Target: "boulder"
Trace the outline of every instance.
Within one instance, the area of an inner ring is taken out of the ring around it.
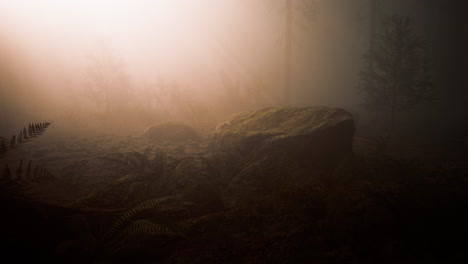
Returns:
[[[213,159],[212,163],[218,166],[223,183],[227,186],[223,195],[223,204],[229,208],[241,208],[256,214],[272,213],[276,211],[291,210],[303,210],[323,195],[322,180],[326,179],[352,156],[352,141],[354,133],[354,122],[351,114],[341,109],[323,107],[295,108],[269,108],[257,111],[245,116],[236,118],[221,125],[214,133],[211,139],[209,147]]]
[[[171,182],[176,184],[177,188],[183,188],[196,185],[202,183],[209,183],[213,181],[213,173],[208,162],[205,158],[199,157],[187,157],[179,162],[179,163],[174,170],[173,174],[171,177]]]
[[[219,182],[215,172],[209,163],[208,160],[202,157],[195,157],[191,156],[181,160],[174,170],[168,182],[166,189],[171,194],[179,195],[184,200],[195,202],[207,208],[218,208],[222,206],[219,191]]]
[[[183,141],[195,139],[198,139],[199,137],[198,133],[191,127],[187,125],[175,123],[159,123],[161,124],[156,124],[149,127],[144,131],[144,135],[149,138],[153,140]]]
[[[287,107],[283,108],[266,108],[224,123],[214,132],[209,145],[209,150],[214,156],[221,155],[240,158],[245,161],[250,161],[258,159],[263,156],[278,152],[292,155],[295,159],[323,165],[332,164],[346,156],[352,155],[352,141],[354,133],[354,123],[352,115],[343,109],[323,107],[312,107],[304,108]]]

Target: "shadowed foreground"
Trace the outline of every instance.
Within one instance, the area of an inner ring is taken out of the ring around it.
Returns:
[[[227,121],[209,136],[196,136],[185,128],[174,138],[154,139],[146,134],[140,135],[53,139],[33,140],[5,153],[3,159],[15,171],[20,160],[31,160],[48,168],[55,176],[53,180],[33,181],[18,172],[9,178],[2,177],[0,197],[2,214],[0,226],[4,245],[1,250],[4,257],[10,256],[19,261],[56,261],[76,263],[373,263],[464,263],[467,259],[466,250],[468,195],[467,155],[459,143],[459,151],[450,150],[451,154],[435,145],[423,146],[412,143],[395,143],[365,138],[354,138],[353,116],[341,109],[321,108],[268,108]]]

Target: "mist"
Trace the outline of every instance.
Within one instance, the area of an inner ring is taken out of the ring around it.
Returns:
[[[459,213],[467,211],[468,135],[467,51],[466,0],[181,0],[0,0],[0,212],[6,212],[0,223],[0,235],[7,245],[2,252],[21,262],[134,263],[359,263],[466,263],[467,217]]]
[[[263,107],[283,105],[285,28],[283,7],[279,1],[171,1],[41,1],[1,1],[2,71],[2,113],[2,135],[14,132],[7,129],[33,119],[66,120],[66,115],[81,119],[92,114],[113,113],[118,110],[119,119],[124,120],[123,112],[134,121],[136,115],[146,113],[139,125],[148,125],[158,119],[172,119],[212,127],[234,112],[257,110]],[[358,74],[362,66],[362,54],[367,50],[369,41],[368,2],[321,1],[315,4],[307,14],[298,11],[294,18],[291,66],[291,105],[304,106],[324,105],[342,107],[354,112],[359,112],[362,95],[357,94]],[[436,47],[430,20],[435,15],[429,11],[429,6],[416,1],[396,1],[379,4],[378,21],[393,13],[412,16],[415,29]],[[109,78],[124,78],[126,83],[119,88],[113,87],[105,92],[92,81],[92,70],[107,74]],[[88,119],[79,127],[83,128],[97,122]],[[237,102],[232,95],[237,93],[239,97]],[[110,109],[104,102],[107,95]],[[152,119],[144,121],[150,115]]]
[[[125,102],[115,102],[128,111],[147,110],[158,107],[151,97],[175,96],[180,102],[164,102],[166,108],[175,108],[182,112],[183,104],[201,104],[216,108],[216,102],[227,92],[221,81],[221,76],[244,83],[250,81],[252,75],[265,75],[265,86],[275,82],[271,76],[279,59],[271,42],[278,37],[275,33],[277,19],[272,11],[268,12],[268,4],[246,1],[202,1],[195,4],[191,1],[56,1],[40,2],[34,1],[2,1],[2,55],[6,57],[1,66],[10,71],[11,81],[10,88],[2,88],[2,105],[11,104],[10,117],[2,123],[14,121],[10,119],[20,119],[34,108],[34,115],[54,120],[64,113],[80,115],[86,112],[98,112],[103,110],[101,98],[91,98],[89,78],[93,67],[101,71],[116,71],[108,68],[113,64],[119,64],[119,70],[129,82],[123,89],[111,88],[108,92],[111,98],[125,97]],[[144,104],[148,109],[137,109]],[[158,109],[165,112],[171,109]]]
[[[1,62],[12,79],[7,88],[2,88],[2,106],[12,105],[3,111],[10,113],[3,117],[4,128],[35,118],[57,120],[66,114],[81,117],[85,114],[106,112],[103,94],[93,94],[89,78],[91,69],[106,71],[107,64],[118,63],[128,83],[123,89],[111,88],[109,94],[124,112],[133,111],[160,111],[171,112],[171,118],[180,119],[186,122],[193,122],[193,113],[182,113],[190,106],[219,114],[202,121],[212,125],[234,112],[254,110],[267,106],[281,105],[284,38],[281,5],[264,1],[181,1],[48,1],[39,3],[35,1],[2,1],[2,55],[7,58]],[[342,10],[325,5],[311,18],[297,16],[299,25],[294,31],[293,64],[293,103],[299,105],[354,105],[355,92],[352,88],[356,76],[355,65],[359,65],[359,51],[365,42],[359,34],[356,23],[349,24],[343,17]],[[244,102],[229,102],[229,94],[239,92]],[[255,99],[248,93],[258,93]],[[123,102],[117,97],[126,97]],[[238,89],[228,85],[239,85]],[[343,30],[343,25],[350,29]]]

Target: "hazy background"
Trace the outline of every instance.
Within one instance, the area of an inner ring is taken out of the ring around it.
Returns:
[[[186,122],[201,130],[209,130],[232,113],[253,110],[267,106],[281,106],[284,62],[284,0],[154,0],[79,0],[0,0],[0,136],[9,137],[28,122],[53,121],[57,126],[68,131],[106,132],[137,131],[154,122],[169,120]],[[298,11],[295,18],[292,64],[292,105],[303,106],[325,105],[344,108],[359,115],[359,122],[365,124],[367,114],[360,108],[361,96],[357,92],[358,74],[362,65],[361,57],[369,45],[369,0],[322,0],[316,5],[316,9],[305,15]],[[378,20],[394,13],[411,16],[416,33],[425,39],[437,88],[437,100],[423,105],[405,114],[399,124],[409,133],[441,136],[460,137],[468,132],[465,115],[467,111],[467,72],[465,4],[463,0],[380,0],[377,12]],[[302,0],[292,0],[298,7]],[[107,88],[103,90],[99,83],[105,83]]]

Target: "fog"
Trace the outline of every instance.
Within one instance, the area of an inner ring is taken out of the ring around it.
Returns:
[[[467,0],[443,0],[0,0],[0,213],[1,259],[16,259],[17,263],[409,263],[467,263],[468,217],[461,213],[468,210],[468,123],[465,118],[468,111],[468,53]]]
[[[8,129],[36,120],[58,121],[65,127],[79,127],[94,131],[108,129],[111,122],[124,123],[131,120],[135,123],[117,129],[137,130],[154,122],[166,120],[182,121],[201,128],[211,128],[234,112],[254,110],[268,106],[283,105],[285,41],[284,3],[280,1],[248,0],[205,0],[201,1],[179,0],[166,1],[124,0],[115,1],[1,0],[0,5],[0,31],[1,129],[0,134],[6,136],[14,132]],[[291,105],[300,106],[324,105],[344,108],[353,112],[358,112],[362,97],[356,91],[362,55],[368,49],[369,37],[368,1],[334,1],[305,1],[313,4],[311,9],[302,7],[303,1],[294,1],[291,66]],[[384,3],[379,4],[378,20],[393,13],[412,16],[415,28],[425,37],[434,40],[429,21],[433,16],[419,0]]]

